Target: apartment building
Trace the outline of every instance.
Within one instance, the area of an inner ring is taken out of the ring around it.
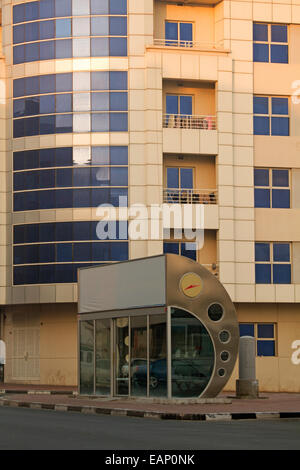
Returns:
[[[300,375],[300,92],[300,0],[229,1],[205,0],[46,0],[36,1],[2,0],[2,49],[0,61],[0,311],[1,338],[5,340],[7,351],[5,381],[65,385],[77,385],[77,268],[175,252],[198,261],[219,278],[235,304],[241,333],[255,336],[257,348],[257,375],[261,391],[299,391]],[[204,205],[204,247],[195,252],[173,233],[165,240],[135,240],[123,235],[115,240],[100,240],[95,232],[99,218],[97,207],[105,202],[117,208],[120,197],[128,199],[127,204],[159,204]],[[237,366],[226,388],[234,391]]]

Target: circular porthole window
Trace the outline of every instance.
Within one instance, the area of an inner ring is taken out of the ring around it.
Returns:
[[[224,377],[226,372],[224,368],[220,368],[219,370],[218,368],[218,374],[220,377]]]
[[[220,357],[223,362],[227,362],[229,360],[230,356],[229,352],[227,351],[223,351],[222,353],[221,351]]]
[[[226,330],[222,330],[219,334],[219,338],[222,343],[228,343],[230,339],[230,333]]]
[[[208,307],[208,315],[210,319],[211,320],[215,322],[220,321],[223,316],[224,312],[223,308],[220,304],[216,303],[213,304]]]

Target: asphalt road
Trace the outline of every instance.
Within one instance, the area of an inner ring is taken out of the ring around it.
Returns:
[[[250,420],[227,422],[204,422],[168,421],[151,419],[97,415],[85,415],[73,412],[60,412],[0,407],[0,450],[86,450],[90,449],[119,450],[215,450],[246,450],[263,449],[267,450],[294,449],[300,450],[300,420],[276,420],[264,421]]]

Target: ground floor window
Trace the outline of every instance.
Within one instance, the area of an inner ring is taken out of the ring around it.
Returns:
[[[276,356],[276,324],[272,323],[240,323],[240,336],[251,336],[255,338],[256,342],[256,356]]]

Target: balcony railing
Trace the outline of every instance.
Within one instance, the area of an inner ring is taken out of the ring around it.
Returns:
[[[172,188],[168,188],[163,190],[163,202],[171,204],[171,203],[175,204],[217,204],[217,189],[184,189]]]
[[[163,114],[163,127],[166,128],[194,129],[216,130],[216,116],[206,115],[189,115],[167,114]]]
[[[180,40],[162,39],[154,39],[154,41],[153,42],[155,46],[168,47],[174,47],[190,49],[215,50],[213,49],[217,50],[224,49],[224,45],[223,41],[214,42],[184,41]]]

